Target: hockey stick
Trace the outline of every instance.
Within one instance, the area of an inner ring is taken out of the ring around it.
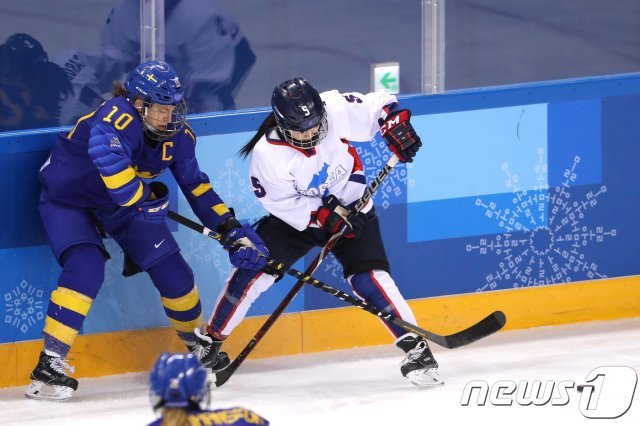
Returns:
[[[215,386],[219,387],[226,383],[251,352],[295,297],[304,285],[305,280],[299,279],[254,336],[236,358],[226,367],[219,371],[215,372]],[[355,212],[360,212],[372,197],[375,192],[399,160],[397,156],[393,154],[384,167],[365,191],[363,195],[354,208]],[[329,239],[318,255],[304,273],[305,276],[310,276],[316,269],[329,252],[342,236],[345,231],[346,226],[343,226],[340,230]]]
[[[506,317],[501,311],[494,312],[470,327],[450,335],[440,335],[421,328],[416,325],[409,323],[390,313],[381,310],[372,305],[331,286],[309,275],[292,268],[285,269],[285,265],[269,258],[266,263],[274,271],[283,272],[317,288],[352,305],[371,313],[388,322],[402,328],[408,332],[412,332],[430,341],[448,349],[452,349],[472,343],[498,331],[505,325]],[[179,223],[193,230],[224,243],[222,236],[199,224],[170,210],[169,217]]]

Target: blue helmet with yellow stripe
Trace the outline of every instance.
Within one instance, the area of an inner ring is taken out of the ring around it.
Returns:
[[[159,358],[150,374],[150,391],[154,400],[154,408],[167,407],[197,407],[208,395],[207,373],[198,361],[194,354],[163,353]]]
[[[156,60],[152,60],[139,65],[130,73],[125,83],[125,89],[129,100],[132,101],[137,97],[147,102],[165,105],[176,105],[183,101],[184,95],[184,89],[175,70],[170,65],[165,62]]]
[[[139,110],[145,124],[145,133],[154,140],[166,140],[173,136],[183,127],[186,115],[185,91],[175,70],[164,61],[152,60],[139,65],[129,73],[124,85],[128,100],[134,104],[139,98],[143,103]],[[150,120],[150,113],[154,112],[159,109],[151,110],[153,104],[176,107],[167,112],[172,115],[168,121],[160,123],[156,120]]]

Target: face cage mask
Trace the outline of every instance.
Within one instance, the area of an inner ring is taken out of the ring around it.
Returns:
[[[186,103],[184,100],[177,104],[171,114],[171,119],[166,125],[165,129],[158,129],[148,123],[147,122],[148,113],[151,107],[151,103],[146,101],[143,103],[142,118],[144,125],[145,134],[151,139],[160,142],[165,141],[171,138],[183,128],[186,118],[187,112]]]
[[[297,148],[306,149],[310,149],[318,145],[321,140],[326,136],[328,129],[328,121],[327,123],[326,112],[322,118],[317,132],[312,137],[310,129],[302,133],[302,137],[305,139],[297,139],[293,137],[290,130],[278,125],[279,130],[286,141]]]

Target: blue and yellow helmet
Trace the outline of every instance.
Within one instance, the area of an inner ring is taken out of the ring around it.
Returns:
[[[208,395],[207,373],[193,354],[163,353],[157,361],[150,374],[150,391],[155,401],[154,408],[167,407],[186,407],[199,406]]]
[[[139,65],[129,73],[124,85],[128,100],[133,103],[138,99],[143,100],[143,109],[141,115],[145,124],[145,133],[154,140],[167,140],[181,130],[186,119],[185,91],[175,70],[164,61],[152,60]],[[173,111],[170,122],[162,130],[152,126],[147,122],[147,113],[151,104],[172,105],[176,107]]]

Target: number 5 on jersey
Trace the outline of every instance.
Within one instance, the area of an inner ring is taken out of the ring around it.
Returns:
[[[266,192],[264,188],[260,183],[257,177],[250,176],[252,187],[256,196],[256,197],[261,198],[265,196]]]

